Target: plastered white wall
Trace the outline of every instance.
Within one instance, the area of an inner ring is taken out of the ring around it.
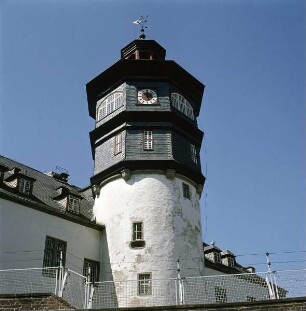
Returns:
[[[83,268],[84,258],[100,261],[102,252],[101,245],[101,240],[102,232],[43,212],[6,200],[0,198],[0,269],[42,267],[45,244],[45,240],[47,235],[67,242],[66,267],[67,267],[79,273],[83,274]]]
[[[98,223],[105,225],[106,234],[103,247],[108,249],[104,254],[102,265],[102,278],[106,280],[124,281],[129,280],[137,280],[137,274],[148,272],[152,274],[152,279],[161,279],[177,277],[176,260],[180,258],[181,272],[182,276],[198,276],[203,274],[204,270],[200,215],[199,198],[194,186],[190,184],[191,196],[190,200],[183,197],[182,186],[182,180],[178,178],[171,180],[162,174],[135,174],[127,181],[120,178],[106,184],[101,190],[100,195],[95,199],[94,214]],[[131,248],[130,243],[132,239],[132,224],[136,221],[143,221],[143,227],[145,244],[145,248]]]

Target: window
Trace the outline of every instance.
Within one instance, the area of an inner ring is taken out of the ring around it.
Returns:
[[[228,257],[228,266],[231,267],[235,267],[235,259],[231,257]]]
[[[217,252],[214,252],[214,260],[216,263],[220,263],[221,264],[222,263],[221,254]]]
[[[193,162],[197,164],[197,152],[196,148],[193,144],[189,145],[191,146],[191,158]]]
[[[120,133],[116,135],[114,139],[114,155],[116,155],[122,152],[122,133]]]
[[[247,302],[256,301],[256,298],[251,296],[247,296],[246,299],[247,297]]]
[[[30,195],[31,187],[31,181],[21,178],[19,179],[18,188],[19,192],[29,195]]]
[[[143,134],[143,146],[144,150],[153,150],[153,135],[152,131],[144,131]]]
[[[142,296],[145,295],[151,295],[152,293],[152,288],[151,273],[144,273],[138,275],[138,295]]]
[[[226,289],[223,288],[218,286],[215,286],[215,298],[217,303],[225,303],[227,302],[227,298]]]
[[[89,279],[90,282],[97,282],[99,281],[100,267],[100,263],[96,261],[88,259],[84,259],[84,263],[83,274],[86,278],[87,277],[89,272],[89,268],[90,268],[90,272]]]
[[[60,262],[61,256],[62,254],[62,263],[63,267],[65,265],[66,253],[66,249],[67,243],[64,241],[59,240],[55,238],[50,237],[46,236],[44,255],[43,263],[43,267],[56,267],[60,266]]]
[[[133,225],[133,231],[132,240],[135,241],[139,240],[143,240],[143,229],[142,222],[134,222]]]
[[[183,190],[183,194],[184,198],[190,199],[191,197],[190,193],[190,189],[189,185],[188,185],[184,183],[182,184]]]
[[[79,214],[80,210],[80,199],[76,197],[70,195],[68,196],[67,209],[68,211],[74,213]]]
[[[123,93],[121,92],[115,92],[111,94],[102,102],[102,103],[98,109],[97,118],[98,121],[102,119],[116,110],[122,106],[123,106]]]
[[[173,106],[184,114],[191,119],[194,120],[194,115],[192,106],[190,104],[181,94],[177,93],[172,93],[171,96],[171,102]]]

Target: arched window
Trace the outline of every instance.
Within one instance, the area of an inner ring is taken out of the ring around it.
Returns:
[[[102,119],[113,112],[114,111],[121,107],[123,104],[123,96],[122,92],[115,92],[111,94],[101,103],[101,104],[98,109],[97,116],[97,121],[101,120]]]
[[[181,94],[177,93],[172,93],[171,96],[171,100],[172,106],[173,106],[184,114],[191,119],[194,120],[194,115],[192,106],[190,104]]]

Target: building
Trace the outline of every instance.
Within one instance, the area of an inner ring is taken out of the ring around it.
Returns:
[[[94,171],[89,187],[82,189],[69,184],[67,172],[51,172],[46,174],[4,157],[0,157],[1,257],[1,269],[20,268],[40,268],[64,266],[84,275],[90,271],[90,280],[94,282],[103,281],[114,282],[105,292],[116,300],[117,305],[140,306],[149,304],[153,293],[152,280],[169,280],[158,284],[158,292],[167,293],[159,304],[166,304],[170,301],[175,301],[177,293],[169,281],[178,277],[177,260],[181,260],[180,273],[185,277],[199,277],[204,275],[250,273],[254,270],[237,265],[233,252],[222,251],[214,245],[203,244],[199,200],[206,180],[202,174],[199,154],[204,133],[196,127],[204,89],[204,85],[173,61],[165,59],[166,50],[154,40],[137,39],[131,42],[121,50],[121,59],[87,84],[87,94],[89,115],[96,120],[96,125],[90,134]],[[214,286],[216,292],[211,297],[225,297],[227,288]],[[132,281],[129,299],[122,295],[126,290],[121,283]],[[261,278],[259,286],[263,287],[265,283]],[[95,290],[99,292],[98,284]]]

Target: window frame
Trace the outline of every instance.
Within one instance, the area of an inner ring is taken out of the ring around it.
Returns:
[[[122,153],[122,132],[119,132],[121,133],[115,135],[114,138],[114,155],[116,155],[120,153]]]
[[[67,199],[67,203],[66,207],[67,211],[72,213],[79,214],[80,214],[80,198],[77,197],[72,195],[68,195]],[[71,206],[70,202],[73,202],[72,207]]]
[[[67,242],[50,236],[46,236],[45,243],[44,255],[43,260],[43,266],[44,268],[53,267],[59,267],[60,265],[60,255],[62,251],[62,266],[65,266],[66,260]],[[53,247],[49,247],[48,243],[50,241],[54,243]],[[57,245],[63,245],[63,249],[58,249]],[[51,262],[49,266],[48,263],[50,260],[51,257]],[[50,254],[52,256],[48,258],[47,258]]]
[[[186,183],[183,182],[182,185],[183,197],[190,200],[191,198],[191,193],[190,186]]]
[[[179,93],[176,92],[172,92],[171,95],[171,105],[179,111],[189,118],[194,121],[195,120],[193,108],[191,104],[189,102],[184,96]]]
[[[94,282],[99,282],[100,270],[100,262],[98,261],[86,258],[84,258],[83,270],[83,274],[87,279],[87,272],[90,265],[91,271],[89,279],[89,282],[96,283]]]
[[[26,178],[20,177],[18,180],[18,190],[19,192],[24,194],[29,195],[32,193],[32,182]]]
[[[191,157],[192,161],[196,164],[198,164],[197,154],[197,150],[195,145],[191,144],[190,143],[191,153]]]
[[[152,295],[152,273],[148,272],[144,273],[138,273],[137,278],[137,292],[138,296],[147,296]],[[144,277],[143,279],[141,278]],[[146,278],[147,277],[149,278]]]
[[[105,98],[104,99],[99,105],[97,111],[96,120],[97,122],[103,119],[118,109],[123,106],[123,92],[121,91],[114,91]]]
[[[143,227],[143,222],[141,221],[136,221],[132,223],[132,241],[140,241],[144,240]],[[138,225],[140,225],[140,230],[138,227],[137,229]],[[137,236],[140,235],[140,237]]]
[[[235,259],[231,257],[228,257],[228,266],[231,267],[235,267]]]
[[[143,130],[143,150],[145,151],[149,151],[154,150],[154,142],[153,131],[151,130]]]
[[[214,252],[214,261],[217,263],[222,264],[222,260],[221,255],[219,252]]]

